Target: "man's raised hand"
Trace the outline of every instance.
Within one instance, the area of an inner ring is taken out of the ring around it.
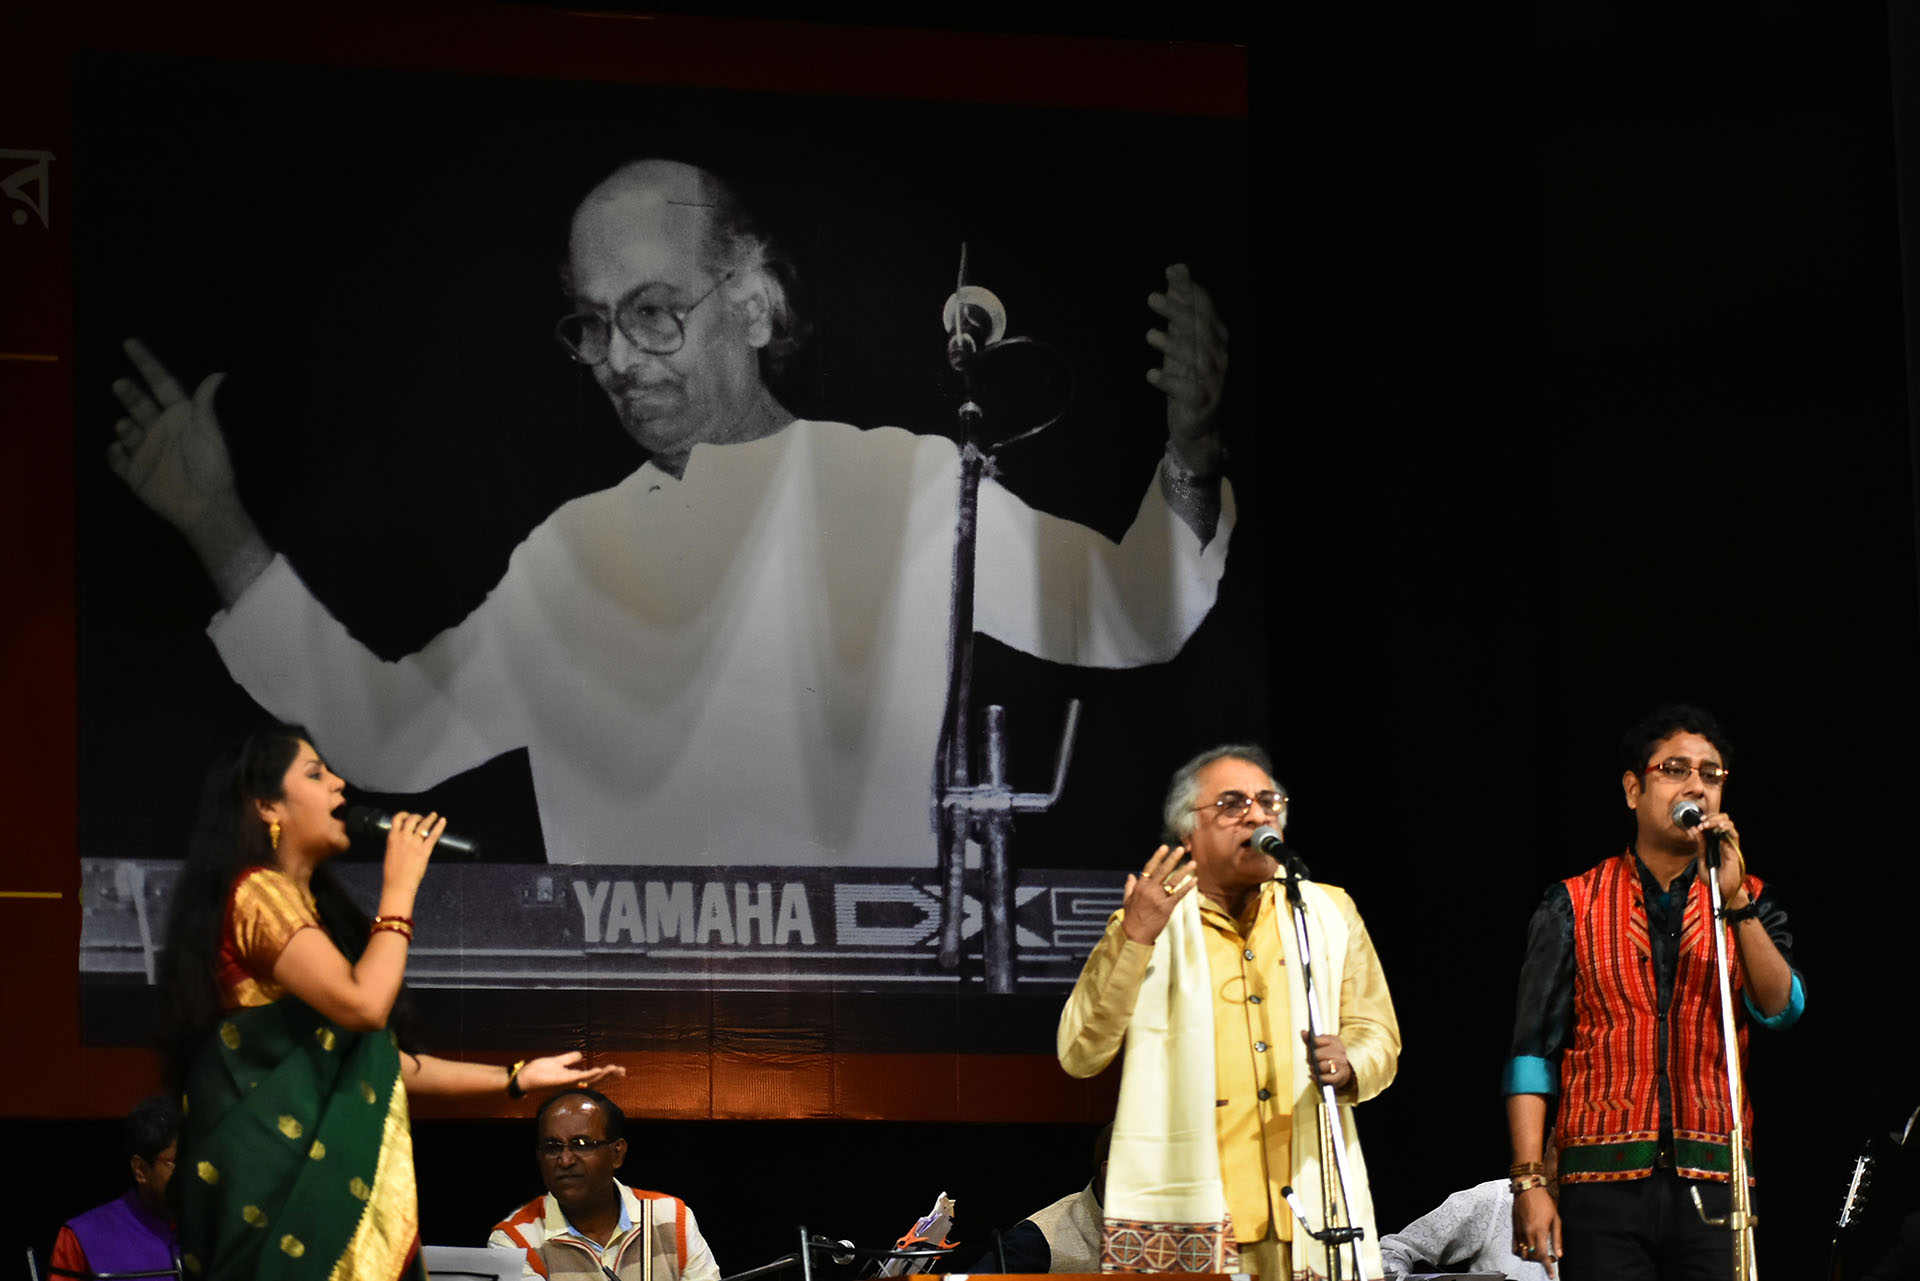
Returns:
[[[1127,937],[1138,943],[1151,945],[1163,930],[1179,900],[1192,891],[1197,880],[1183,846],[1160,845],[1139,874],[1130,874],[1126,882],[1123,901],[1125,911],[1122,926]]]
[[[111,389],[126,413],[115,423],[115,440],[106,453],[108,466],[144,504],[181,532],[191,544],[224,601],[231,604],[268,564],[273,556],[239,500],[232,461],[213,405],[225,373],[208,374],[189,397],[180,383],[139,339],[129,339],[123,346],[138,376],[115,379]]]
[[[1177,460],[1189,471],[1206,476],[1216,473],[1222,464],[1216,414],[1223,393],[1228,359],[1228,330],[1216,314],[1209,292],[1193,281],[1185,264],[1173,264],[1166,269],[1167,289],[1148,295],[1149,308],[1168,321],[1165,329],[1149,330],[1146,341],[1162,355],[1160,365],[1147,371],[1147,380],[1168,396],[1168,440]]]

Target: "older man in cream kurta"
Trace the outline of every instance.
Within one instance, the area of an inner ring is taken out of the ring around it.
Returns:
[[[1231,1265],[1236,1244],[1242,1267],[1268,1277],[1325,1275],[1326,1253],[1316,1244],[1293,1249],[1296,1230],[1280,1189],[1297,1184],[1317,1227],[1322,1213],[1317,1098],[1321,1081],[1336,1086],[1348,1147],[1348,1221],[1364,1229],[1363,1256],[1368,1276],[1380,1275],[1377,1236],[1351,1109],[1392,1083],[1400,1045],[1398,1025],[1378,958],[1351,899],[1339,888],[1305,883],[1314,976],[1327,1033],[1307,1044],[1304,998],[1292,924],[1274,860],[1251,843],[1262,821],[1284,822],[1285,802],[1259,749],[1239,746],[1204,754],[1177,774],[1167,802],[1168,827],[1184,845],[1159,849],[1139,876],[1128,877],[1125,902],[1087,962],[1061,1020],[1057,1052],[1073,1076],[1093,1076],[1128,1046],[1108,1184],[1106,1266],[1110,1270],[1210,1270]]]

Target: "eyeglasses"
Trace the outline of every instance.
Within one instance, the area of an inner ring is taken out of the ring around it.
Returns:
[[[737,274],[731,271],[720,277],[706,293],[684,307],[674,308],[646,295],[661,289],[657,281],[643,284],[620,299],[614,306],[611,319],[599,309],[568,314],[555,324],[555,337],[577,363],[595,367],[608,360],[615,325],[632,346],[643,353],[665,356],[678,352],[686,342],[685,322],[690,314]]]
[[[1719,786],[1724,784],[1731,771],[1716,763],[1703,762],[1697,766],[1682,758],[1677,757],[1649,765],[1646,770],[1650,773],[1657,772],[1676,782],[1684,782],[1697,768],[1702,784],[1708,786]]]
[[[553,1138],[540,1140],[536,1145],[536,1151],[539,1156],[547,1158],[557,1158],[564,1152],[570,1151],[576,1155],[582,1156],[618,1141],[610,1138],[591,1138],[580,1134],[565,1140]]]
[[[1285,814],[1288,799],[1285,793],[1274,790],[1263,790],[1251,795],[1235,790],[1224,791],[1215,801],[1194,807],[1196,813],[1211,809],[1216,810],[1216,820],[1224,824],[1240,821],[1257,802],[1268,815],[1278,818]]]

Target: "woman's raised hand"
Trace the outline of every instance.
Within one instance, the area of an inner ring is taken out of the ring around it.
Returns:
[[[426,872],[432,851],[446,826],[446,819],[435,812],[423,815],[402,811],[394,815],[387,836],[383,878],[382,914],[411,915],[413,895]],[[388,901],[395,895],[404,896],[405,904]]]

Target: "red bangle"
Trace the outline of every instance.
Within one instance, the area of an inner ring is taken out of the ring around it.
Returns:
[[[411,927],[415,923],[410,916],[390,915],[381,915],[375,917],[372,923],[377,926],[389,922],[396,922]]]

